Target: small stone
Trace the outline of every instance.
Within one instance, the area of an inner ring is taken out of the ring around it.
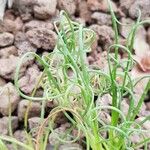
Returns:
[[[8,117],[2,117],[4,118],[0,118],[0,134],[3,135],[8,135],[9,133],[9,120],[10,118]],[[11,124],[12,131],[14,131],[18,126],[18,117],[15,116],[11,116]]]
[[[36,28],[31,30],[30,30],[26,33],[27,37],[31,44],[32,44],[37,48],[41,48],[45,50],[53,50],[55,46],[57,37],[55,32],[52,31],[45,28]]]
[[[65,115],[63,114],[65,113],[59,112],[57,115],[57,116],[54,122],[57,126],[59,126],[66,123],[67,121],[67,119]]]
[[[2,89],[2,91],[0,97],[1,104],[0,107],[0,113],[4,115],[9,115],[10,107],[11,109],[11,113],[14,112],[15,108],[16,109],[19,102],[20,98],[16,89],[13,84],[9,82],[9,83],[6,84]]]
[[[64,144],[59,147],[59,150],[83,150],[83,148],[81,147],[82,146],[76,143],[72,143],[70,144]]]
[[[18,49],[18,55],[21,56],[26,53],[29,52],[36,52],[36,49],[28,40],[25,33],[21,32],[17,32],[15,36],[15,44],[14,42],[15,45]]]
[[[4,20],[0,22],[0,32],[11,32],[15,31],[16,26],[14,20],[6,19],[4,19]]]
[[[104,95],[96,100],[96,107],[110,106],[112,102],[112,96],[111,98],[110,94],[104,94]],[[111,122],[111,118],[109,114],[110,112],[110,110],[106,109],[102,109],[101,111],[101,108],[99,108],[100,112],[99,113],[99,119],[98,117],[99,121],[103,121],[104,123],[109,124]]]
[[[0,134],[3,135],[7,135],[8,134],[8,130],[7,125],[8,122],[4,122],[4,121],[3,117],[1,120],[0,118]]]
[[[54,150],[54,146],[53,146],[49,144],[47,144],[46,149],[47,150]]]
[[[87,3],[90,10],[95,11],[109,12],[109,8],[108,1],[106,0],[87,0]],[[115,13],[117,11],[117,7],[115,3],[112,1],[111,0],[112,7]]]
[[[113,39],[114,35],[112,28],[108,26],[102,25],[104,26],[100,26],[95,24],[93,25],[91,25],[90,28],[94,30],[99,36],[99,39],[103,42],[109,41],[108,42],[112,39]]]
[[[23,21],[23,22],[27,22],[33,20],[33,16],[31,14],[27,13],[28,14],[24,13],[26,14],[20,14],[21,18]]]
[[[6,9],[4,16],[4,20],[5,19],[15,20],[15,16],[14,11],[13,9]]]
[[[74,19],[76,23],[77,21],[78,23],[83,25],[84,27],[86,25],[85,20],[81,18],[76,18]]]
[[[38,88],[35,93],[35,97],[42,97],[44,93],[44,90],[42,88]]]
[[[27,134],[27,132],[23,130],[18,130],[14,132],[14,137],[17,141],[22,142],[22,143],[29,144],[29,140],[28,140],[29,138],[33,138],[29,134]],[[25,150],[25,148],[17,144],[16,146],[17,146],[17,148],[18,150]],[[14,148],[12,150],[14,150]],[[10,149],[11,150],[11,149]]]
[[[105,13],[99,12],[94,12],[91,16],[92,19],[98,21],[96,22],[100,25],[108,25],[108,26],[112,24],[111,17],[111,15]]]
[[[69,136],[63,136],[66,135],[65,132],[68,127],[70,127],[70,124],[67,123],[62,125],[58,128],[54,129],[54,132],[50,133],[49,138],[49,143],[53,146],[59,144],[60,144],[60,142],[57,137],[61,138],[65,137],[65,140],[69,141],[70,139],[71,141],[71,137]]]
[[[98,37],[99,44],[103,47],[104,50],[107,50],[108,48],[112,43],[114,39],[114,33],[112,28],[108,26],[104,25],[102,26],[96,25],[98,24],[94,24],[90,26],[90,29],[94,30],[96,33]]]
[[[143,129],[144,130],[145,130],[149,131],[150,129],[150,120],[145,121],[142,125],[141,125]],[[142,122],[145,118],[146,117],[140,117],[136,119],[137,124],[138,123]],[[150,132],[145,132],[145,136],[150,138]]]
[[[6,144],[6,146],[8,149],[9,150],[14,150],[14,148],[13,144]]]
[[[101,53],[99,53],[95,56],[97,57],[95,61],[94,60],[94,64],[96,64],[99,68],[105,72],[108,72],[109,70],[107,58],[107,52],[105,51]]]
[[[143,129],[150,130],[150,120],[148,120],[142,124]],[[146,118],[144,117],[140,117],[137,119],[136,120],[138,123],[144,120]]]
[[[19,60],[19,58],[15,56],[12,55],[8,58],[1,58],[0,61],[0,76],[1,76],[5,79],[9,79],[13,80],[14,79],[14,75],[17,64]]]
[[[33,64],[35,65],[33,65],[27,69],[24,76],[22,76],[19,80],[19,84],[20,88],[23,92],[27,94],[31,94],[33,90],[38,82],[40,75],[40,71],[37,66],[38,65]]]
[[[0,23],[0,32],[6,32],[17,33],[15,32],[21,30],[23,25],[22,21],[20,17],[18,17],[14,20],[15,19],[3,18],[5,19],[1,22]]]
[[[15,19],[14,12],[11,10],[6,10],[4,15],[3,20],[0,21],[0,33],[5,32],[11,32],[15,29],[15,25],[14,21]]]
[[[127,38],[131,30],[134,23],[134,21],[132,19],[128,18],[121,18],[121,23],[126,25],[120,25],[120,29],[119,27],[120,31],[120,34],[125,38]]]
[[[95,60],[92,56],[88,56],[88,62],[90,65],[94,63],[95,61]]]
[[[27,139],[27,133],[25,131],[21,130],[18,130],[14,132],[14,138],[21,142],[24,142],[25,143]]]
[[[111,98],[110,94],[104,94],[104,95],[96,100],[96,105],[99,106],[110,106],[112,102],[112,96]]]
[[[147,42],[147,36],[145,28],[142,26],[140,26],[137,30],[135,35],[135,39],[133,47],[134,47],[135,53],[137,56],[142,58],[142,57],[146,58],[145,55],[146,53],[149,61],[150,55],[149,53],[148,53],[150,49],[150,47],[148,43]],[[146,63],[141,61],[142,66],[143,65],[142,67],[148,67],[144,69],[148,70],[147,69],[149,68],[148,62]]]
[[[5,79],[14,80],[14,76],[18,62],[20,61],[20,58],[13,55],[10,55],[9,58],[1,58],[0,61],[0,76],[4,78]],[[31,58],[26,59],[22,64],[21,69],[20,67],[20,72],[19,76],[22,76],[23,75],[25,71],[27,66],[32,65],[34,59],[30,57]]]
[[[146,111],[146,107],[145,103],[143,103],[140,110],[138,115],[136,116],[142,117],[150,115],[150,112],[148,111]]]
[[[34,20],[33,20],[30,21],[26,23],[25,22],[24,28],[25,32],[26,32],[35,28],[47,28],[45,29],[53,30],[53,24],[49,21]]]
[[[12,45],[14,41],[14,35],[10,33],[6,32],[2,32],[4,33],[0,33],[0,47],[3,47]]]
[[[121,107],[120,105],[121,109],[121,110],[125,116],[127,116],[129,108],[129,104],[127,103],[127,99],[123,99],[121,102]]]
[[[51,100],[53,101],[47,101],[46,103],[46,107],[50,109],[54,108],[54,107],[58,106],[58,102],[55,100]]]
[[[28,120],[30,132],[32,136],[32,137],[36,138],[39,128],[39,126],[40,126],[42,122],[40,121],[42,121],[40,117],[33,117],[29,119]]]
[[[91,12],[88,8],[87,2],[84,0],[82,0],[79,5],[79,14],[80,18],[81,18],[86,22],[90,22],[91,20]]]
[[[85,137],[84,133],[76,128],[73,128],[71,132],[71,134],[73,137],[77,137],[78,135],[79,139],[83,139]]]
[[[60,10],[64,10],[68,12],[66,13],[70,13],[68,14],[73,15],[75,13],[76,9],[76,1],[74,0],[59,0],[58,3],[58,5]]]
[[[99,10],[101,6],[101,1],[97,0],[87,0],[87,3],[90,10],[95,11]]]
[[[17,48],[14,46],[8,46],[10,47],[2,48],[0,50],[0,58],[9,58],[10,54],[11,55],[17,56]]]
[[[16,33],[18,31],[22,30],[23,25],[23,21],[22,21],[21,17],[17,17],[15,20],[15,23],[16,27],[14,33]]]
[[[14,9],[15,9],[19,12],[22,17],[22,19],[26,21],[31,19],[33,14],[35,15],[33,16],[39,19],[45,20],[46,19],[50,19],[48,18],[55,14],[57,2],[57,0],[15,0],[13,5]]]
[[[36,128],[40,126],[41,122],[41,118],[39,117],[33,117],[29,119],[28,118],[29,128],[30,130]]]
[[[32,14],[33,10],[33,5],[35,4],[35,0],[15,0],[13,4],[13,7],[16,11],[17,9],[20,14],[25,14],[23,13],[30,14],[28,13]]]
[[[150,102],[147,102],[146,105],[147,110],[150,111]]]
[[[139,136],[141,135],[136,134],[132,134],[130,137],[131,142],[135,144],[138,143],[140,143],[138,142],[142,140],[143,139]]]
[[[57,0],[37,0],[36,3],[33,8],[34,14],[35,17],[39,19],[47,19],[55,14],[56,10]]]
[[[2,78],[0,76],[0,88],[2,86],[3,87],[6,83],[6,81]]]
[[[24,119],[25,113],[27,109],[30,102],[31,101],[26,100],[22,100],[19,102],[18,109],[18,116],[19,120],[23,120]],[[41,111],[41,107],[40,103],[36,102],[31,102],[30,109],[29,108],[28,118],[39,116]]]
[[[104,111],[100,111],[99,114],[99,118],[98,119],[101,124],[101,121],[107,125],[109,125],[111,122],[111,116],[109,115],[110,114]]]
[[[150,4],[150,0],[135,0],[131,6],[129,10],[129,14],[131,18],[134,18],[132,19],[138,18],[139,15],[138,10],[138,9],[141,10],[141,17],[144,21],[144,19],[149,19],[150,17],[150,10],[149,12]]]
[[[131,6],[135,0],[120,0],[120,7],[122,11],[126,14],[128,14],[128,11]]]

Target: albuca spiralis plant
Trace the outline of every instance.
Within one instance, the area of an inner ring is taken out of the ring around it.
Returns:
[[[149,76],[142,77],[149,79],[137,106],[134,102],[135,100],[133,90],[135,86],[141,79],[135,81],[130,77],[129,72],[132,68],[135,62],[132,56],[132,52],[135,34],[138,27],[146,23],[150,23],[150,21],[140,21],[140,10],[139,13],[139,17],[137,21],[133,26],[127,39],[127,43],[126,47],[119,44],[117,24],[121,24],[116,18],[111,6],[110,0],[108,0],[112,19],[113,26],[115,33],[115,42],[108,50],[107,59],[108,57],[109,72],[104,72],[96,67],[88,66],[86,59],[86,54],[91,51],[91,47],[96,35],[93,31],[82,26],[81,24],[71,21],[66,12],[61,11],[59,21],[54,23],[55,28],[58,35],[58,40],[53,52],[41,57],[32,52],[26,53],[21,59],[17,67],[15,77],[15,84],[21,96],[31,101],[42,101],[41,122],[36,139],[32,139],[28,132],[27,135],[29,143],[22,143],[16,140],[12,137],[0,136],[0,143],[3,147],[3,149],[7,149],[2,141],[8,141],[23,147],[24,149],[33,150],[33,149],[40,150],[45,150],[49,133],[54,133],[54,121],[59,113],[64,113],[64,114],[71,124],[70,128],[65,132],[63,137],[57,137],[60,143],[71,143],[82,139],[86,146],[86,150],[133,150],[144,145],[144,149],[147,149],[147,144],[150,140],[150,137],[145,137],[144,133],[148,131],[142,129],[142,124],[148,120],[150,116],[147,117],[142,121],[136,124],[135,119],[140,110],[142,104],[147,93],[150,88]],[[20,91],[18,80],[20,67],[25,60],[34,56],[44,69],[40,79],[31,96],[26,95]],[[109,93],[112,97],[112,106],[97,106],[95,103],[95,97],[102,97],[104,93]],[[59,105],[52,110],[46,119],[44,119],[44,108],[47,101],[55,101]],[[111,112],[111,123],[107,124],[100,119],[99,116],[101,110],[107,110],[108,108]],[[128,95],[130,104],[127,115],[124,115],[120,107],[123,97]],[[122,63],[119,62],[118,55],[119,48],[123,49],[128,55],[128,59]],[[142,134],[142,140],[136,144],[131,142],[130,137],[134,134]],[[44,91],[43,97],[33,97],[38,86],[42,87]],[[71,134],[72,129],[77,129],[78,133],[76,137]],[[116,55],[112,55],[110,49],[114,49]],[[117,77],[121,77],[122,82],[117,82]],[[67,141],[65,136],[69,136],[71,140]],[[107,135],[105,138],[101,132],[105,132]],[[118,67],[123,69],[123,71],[119,71]],[[34,142],[35,147],[30,143]],[[57,144],[55,148],[57,150]]]

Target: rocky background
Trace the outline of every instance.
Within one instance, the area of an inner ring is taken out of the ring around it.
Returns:
[[[60,10],[66,10],[72,18],[74,20],[94,30],[97,35],[96,41],[92,47],[92,51],[87,57],[89,64],[97,64],[101,69],[105,70],[106,60],[106,49],[113,43],[114,37],[114,33],[112,27],[111,17],[109,11],[107,0],[15,0],[11,9],[6,9],[3,21],[0,22],[0,134],[4,135],[8,135],[8,124],[9,120],[8,117],[11,103],[12,125],[13,132],[15,138],[21,141],[25,141],[25,134],[23,130],[23,125],[24,115],[29,102],[29,101],[19,96],[14,85],[14,75],[16,67],[22,55],[30,51],[42,55],[45,53],[52,52],[56,43],[57,37],[56,33],[54,29],[53,22],[59,19],[59,14]],[[150,19],[150,0],[113,0],[112,3],[113,8],[118,20],[124,24],[130,24],[127,26],[119,26],[120,43],[124,44],[132,25],[136,20],[138,16],[138,12],[137,9],[140,9],[142,13],[141,20]],[[147,24],[139,28],[134,46],[135,56],[137,59],[139,71],[132,72],[135,77],[142,73],[150,73],[150,25]],[[31,95],[39,76],[40,76],[42,69],[40,65],[33,59],[24,63],[21,69],[19,82],[22,91],[26,94]],[[41,108],[41,102],[32,102],[29,112],[28,120],[29,130],[33,129],[39,125]],[[147,98],[143,106],[139,115],[139,120],[150,114],[150,100]],[[61,115],[57,122],[58,128],[55,129],[61,134],[69,125]],[[96,103],[104,103],[111,104],[111,98],[109,94],[107,94],[99,101]],[[49,144],[53,147],[57,142],[54,135],[50,134],[49,139]],[[55,105],[50,101],[46,106],[47,115]],[[143,90],[142,84],[134,90],[138,97]],[[111,117],[107,113],[102,115],[106,121],[110,121]],[[150,129],[150,120],[144,124],[144,129]],[[76,149],[83,149],[80,144],[74,143],[72,146],[76,147]],[[126,100],[122,102],[122,107],[129,107]],[[62,145],[58,148],[61,150],[65,150],[65,146],[69,147],[71,145],[66,145]],[[43,91],[39,88],[36,95],[41,96]],[[125,57],[125,55],[120,49],[120,58]],[[132,139],[134,142],[138,142],[139,138],[138,136]],[[8,144],[9,150],[13,149],[10,144]],[[34,137],[37,133],[32,133]],[[124,109],[124,113],[126,113],[126,109]]]

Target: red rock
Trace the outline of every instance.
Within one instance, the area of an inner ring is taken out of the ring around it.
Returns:
[[[41,48],[45,50],[53,50],[55,46],[57,37],[55,32],[52,31],[45,28],[36,28],[31,30],[30,30],[26,33],[27,37],[31,44],[32,44],[37,48]]]

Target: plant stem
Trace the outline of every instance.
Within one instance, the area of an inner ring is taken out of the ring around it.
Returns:
[[[136,108],[135,108],[132,116],[130,120],[133,121],[139,112],[145,98],[150,88],[150,79],[147,84],[141,97]]]

